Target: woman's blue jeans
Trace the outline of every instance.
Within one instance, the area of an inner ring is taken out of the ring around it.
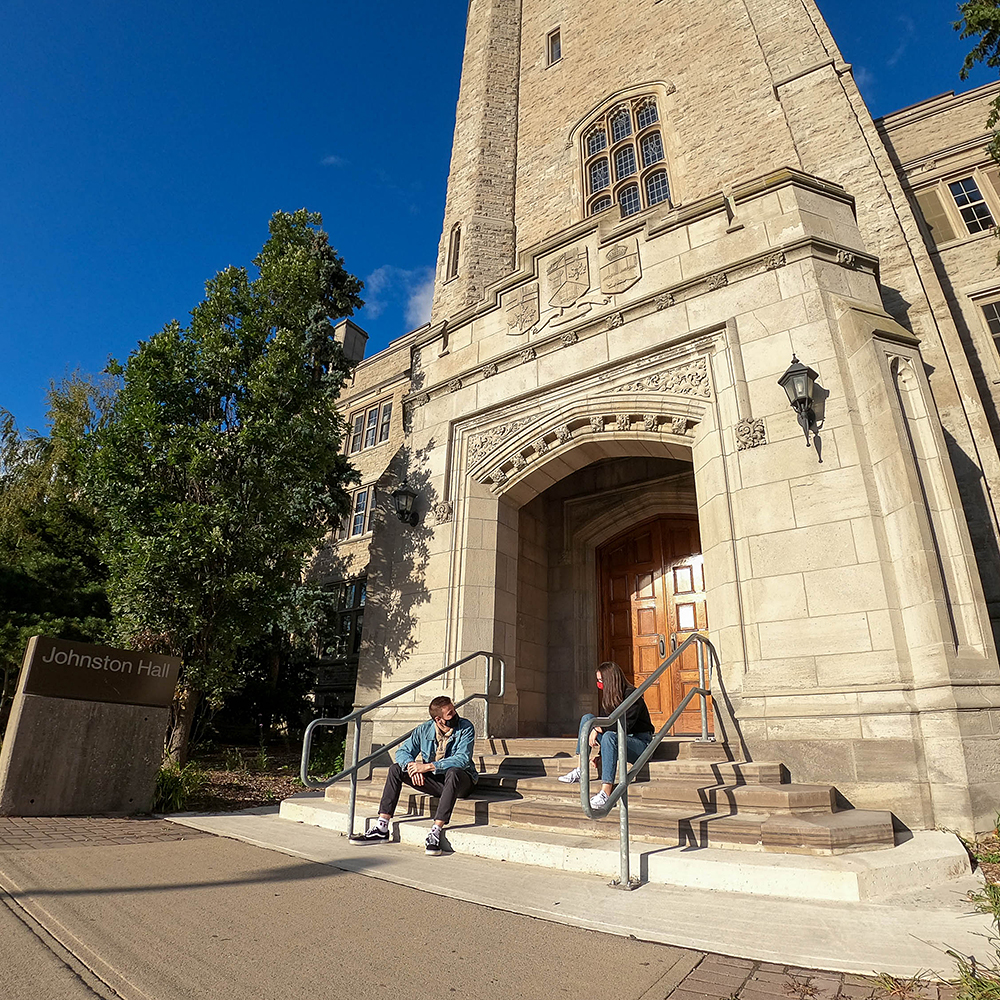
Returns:
[[[617,726],[599,734],[601,769],[601,783],[614,784],[618,761],[618,741]],[[652,733],[626,734],[626,756],[629,763],[634,762],[645,751],[653,737]],[[591,712],[581,718],[578,734],[577,754],[586,753],[586,748],[583,744],[583,731],[586,724],[595,717]]]

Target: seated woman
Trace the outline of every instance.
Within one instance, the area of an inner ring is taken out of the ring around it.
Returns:
[[[617,725],[607,730],[598,727],[591,731],[589,739],[591,747],[599,748],[599,756],[602,785],[601,790],[590,798],[591,808],[598,809],[605,805],[613,788],[618,762]],[[609,715],[636,689],[626,679],[619,666],[613,662],[608,661],[600,664],[596,671],[596,682],[600,693],[599,706],[602,717]],[[654,734],[654,730],[647,707],[640,697],[626,712],[625,719],[627,761],[634,762],[648,746]],[[579,766],[559,778],[563,783],[580,782],[581,773]],[[585,724],[596,716],[587,713],[581,719],[577,749],[579,755],[582,751],[581,740]]]

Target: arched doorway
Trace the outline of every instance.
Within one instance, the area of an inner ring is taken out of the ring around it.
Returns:
[[[677,647],[695,631],[706,631],[708,624],[703,563],[697,518],[666,516],[649,520],[627,530],[599,548],[597,555],[599,605],[599,638],[601,658],[617,662],[636,687],[647,679],[665,658],[661,653]],[[693,648],[647,692],[645,699],[655,727],[662,726],[688,691],[698,685],[697,653]],[[673,727],[673,734],[701,734],[700,699],[694,698]]]

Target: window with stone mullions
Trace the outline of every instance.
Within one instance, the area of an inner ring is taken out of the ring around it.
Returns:
[[[605,210],[615,203],[619,204],[623,216],[633,214],[658,204],[670,204],[670,191],[667,172],[664,168],[666,157],[662,133],[657,126],[660,120],[656,99],[648,95],[614,105],[597,118],[583,133],[582,142],[587,195],[586,213],[592,215]]]
[[[387,400],[352,415],[350,419],[351,431],[349,445],[349,454],[354,454],[364,449],[376,446],[388,440],[391,428],[392,402]]]

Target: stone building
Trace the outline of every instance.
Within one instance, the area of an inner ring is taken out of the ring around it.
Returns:
[[[696,630],[706,631],[722,657],[715,724],[753,758],[784,761],[800,781],[830,782],[855,805],[888,809],[912,828],[987,829],[1000,802],[1000,683],[995,638],[1000,601],[997,510],[1000,288],[992,226],[1000,205],[1000,179],[985,154],[985,118],[996,87],[936,98],[874,122],[813,0],[723,0],[706,6],[663,0],[631,5],[627,21],[609,0],[471,0],[432,320],[361,364],[344,403],[362,483],[341,538],[323,557],[329,579],[367,582],[355,700],[362,705],[476,650],[496,650],[508,663],[507,696],[490,710],[490,736],[565,736],[594,704],[593,668],[612,657],[638,682],[658,665],[662,651]],[[800,422],[778,382],[794,355],[817,372],[813,424]],[[689,663],[646,697],[655,720],[666,718],[693,680]],[[425,716],[427,690],[378,716],[376,742]],[[386,509],[403,478],[417,492],[418,525],[403,524]],[[482,683],[481,665],[453,672],[445,690],[461,693]]]

